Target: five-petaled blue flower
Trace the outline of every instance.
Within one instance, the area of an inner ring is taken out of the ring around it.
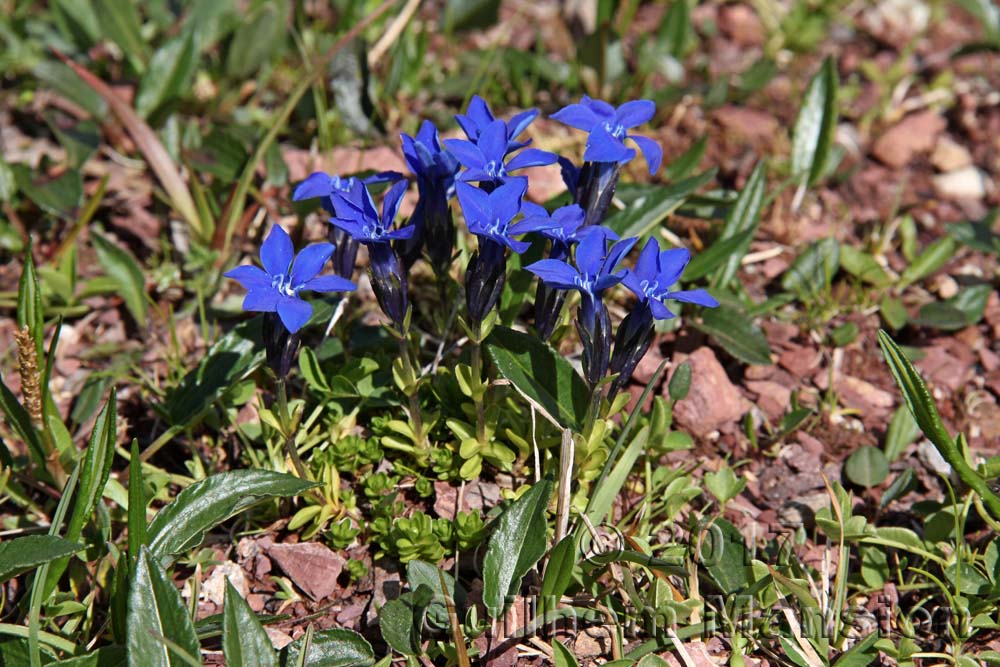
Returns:
[[[531,223],[547,221],[549,225],[538,229],[542,236],[567,246],[578,241],[577,233],[583,225],[585,213],[580,206],[573,204],[561,207],[549,214],[545,208],[532,202],[524,201],[522,209],[526,221]]]
[[[469,104],[466,114],[458,114],[454,117],[470,141],[476,143],[482,131],[496,120],[496,118],[484,100],[478,95],[474,95]],[[528,109],[513,116],[506,124],[506,152],[511,152],[529,144],[530,140],[522,142],[515,140],[539,114],[538,109]]]
[[[656,239],[649,239],[642,251],[634,269],[627,270],[622,283],[636,294],[642,302],[647,303],[655,319],[668,319],[675,316],[662,302],[669,300],[696,304],[708,307],[718,307],[718,303],[708,292],[702,289],[675,291],[669,290],[681,277],[690,259],[690,252],[685,248],[669,249],[661,252]]]
[[[546,259],[537,261],[525,268],[535,274],[548,286],[556,289],[580,291],[584,298],[581,303],[580,318],[586,328],[593,328],[596,305],[605,290],[621,282],[625,276],[625,270],[617,271],[618,264],[634,245],[638,239],[632,238],[621,240],[609,229],[599,226],[587,227],[579,234],[580,240],[576,248],[575,267],[564,260]],[[609,249],[608,244],[613,241],[613,245]]]
[[[335,215],[336,200],[340,198],[346,198],[360,206],[363,198],[364,185],[386,182],[395,182],[402,179],[402,174],[392,171],[386,171],[377,173],[362,179],[353,176],[343,177],[322,172],[314,172],[296,186],[292,196],[293,201],[320,198],[322,207],[328,212]]]
[[[662,159],[662,149],[657,142],[647,137],[627,133],[631,129],[649,121],[655,113],[655,104],[648,100],[636,100],[627,102],[616,109],[610,103],[583,95],[580,103],[570,104],[554,114],[552,118],[575,128],[589,133],[584,157],[585,161],[624,163],[634,158],[636,153],[624,143],[627,138],[636,143],[644,155],[651,175],[659,169]]]
[[[525,168],[549,165],[558,159],[555,154],[538,149],[526,148],[505,163],[506,156],[511,152],[509,141],[510,133],[507,123],[502,120],[495,120],[481,130],[477,140],[445,139],[445,145],[466,168],[459,177],[460,181],[501,183],[507,180],[513,171]]]
[[[396,183],[384,196],[382,216],[378,214],[374,201],[365,187],[358,203],[351,198],[341,196],[336,203],[338,217],[331,218],[330,223],[346,232],[354,239],[365,244],[389,243],[390,241],[409,238],[416,232],[412,225],[397,229],[390,229],[398,212],[402,197],[408,186],[408,182],[404,180]]]
[[[301,291],[331,292],[355,290],[355,286],[350,280],[334,275],[317,276],[335,249],[330,243],[318,243],[307,246],[295,258],[293,245],[289,235],[280,226],[275,225],[261,246],[260,257],[263,269],[250,265],[238,266],[224,275],[239,282],[248,290],[243,305],[244,310],[256,312],[276,312],[289,333],[295,334],[307,323],[312,314],[312,306],[298,296]]]
[[[522,253],[530,247],[530,243],[512,238],[526,233],[550,228],[555,224],[549,217],[535,217],[512,222],[522,210],[523,200],[527,186],[527,179],[517,178],[511,180],[490,193],[461,182],[457,184],[457,194],[468,228],[473,234],[511,249],[517,253]]]

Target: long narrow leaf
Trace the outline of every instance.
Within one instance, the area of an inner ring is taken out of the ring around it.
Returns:
[[[760,216],[764,201],[766,178],[766,163],[762,161],[757,164],[726,217],[719,240],[725,240],[751,229],[754,234],[759,226]],[[734,250],[727,260],[713,275],[712,285],[719,287],[727,285],[734,278],[742,259],[749,247],[752,234],[744,244]]]
[[[200,656],[200,650],[197,635],[193,624],[179,592],[148,550],[144,548],[140,552],[132,582],[129,597],[127,635],[128,663],[131,667],[177,667],[188,664],[165,640],[170,642],[191,656]]]

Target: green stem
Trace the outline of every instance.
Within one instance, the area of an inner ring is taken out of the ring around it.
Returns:
[[[482,377],[483,361],[482,356],[483,352],[480,344],[477,340],[472,351],[472,376],[475,386],[473,389],[477,420],[476,429],[477,438],[478,442],[485,446],[487,444],[485,406],[485,391],[480,390],[483,382]]]
[[[426,452],[428,448],[427,438],[424,433],[421,410],[419,404],[419,382],[411,356],[407,337],[404,333],[399,339],[400,351],[405,377],[413,379],[413,385],[406,392],[409,407],[408,411],[415,438],[416,449],[421,452]]]
[[[283,441],[286,452],[291,460],[296,472],[300,478],[311,481],[312,479],[300,457],[294,442],[290,416],[288,408],[286,385],[284,379],[278,379],[276,383],[278,419],[281,426]]]

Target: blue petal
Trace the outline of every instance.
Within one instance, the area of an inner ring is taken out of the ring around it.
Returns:
[[[381,236],[382,240],[406,240],[412,238],[417,230],[417,226],[410,224],[403,227],[386,233]]]
[[[529,242],[521,241],[513,239],[508,236],[503,238],[503,243],[513,251],[518,254],[522,254],[528,250],[531,245]]]
[[[677,282],[681,277],[690,259],[690,252],[685,248],[675,248],[661,252],[658,257],[659,271],[655,278],[659,283],[662,288],[668,288]]]
[[[584,156],[584,160],[592,162],[614,162],[623,163],[632,159],[635,155],[635,151],[626,147],[622,141],[614,137],[603,124],[596,126],[589,135]]]
[[[529,217],[522,220],[509,226],[508,231],[510,235],[519,235],[531,232],[549,230],[554,229],[558,227],[558,223],[549,218],[543,217]]]
[[[301,299],[294,297],[283,296],[278,300],[277,307],[277,312],[286,329],[291,333],[296,333],[308,322],[312,314],[312,306]]]
[[[581,103],[588,107],[592,112],[604,121],[608,121],[614,118],[615,112],[615,108],[610,104],[602,100],[590,98],[589,96],[583,95]]]
[[[296,187],[293,193],[293,201],[329,196],[332,189],[331,176],[323,172],[315,172],[311,174]]]
[[[344,231],[355,240],[361,242],[370,242],[373,240],[370,235],[366,234],[361,223],[355,220],[351,220],[339,218],[332,218],[328,220],[332,225]]]
[[[627,238],[614,244],[608,253],[603,269],[604,273],[611,273],[616,269],[621,260],[631,249],[637,242],[638,238]]]
[[[454,157],[463,165],[469,168],[477,168],[482,169],[485,165],[487,160],[477,145],[469,141],[458,139],[445,139],[444,144]]]
[[[719,305],[718,301],[705,290],[701,289],[669,292],[666,298],[682,302],[695,304],[707,307],[716,307]]]
[[[581,274],[593,276],[597,274],[600,270],[607,251],[606,235],[600,231],[604,229],[596,226],[593,230],[584,235],[576,249],[576,264]]]
[[[593,293],[597,295],[609,288],[622,282],[625,276],[625,271],[614,274],[603,275],[597,278],[594,282]]]
[[[522,200],[527,188],[527,179],[521,178],[512,178],[489,194],[489,204],[494,216],[503,223],[507,223],[520,213]]]
[[[635,294],[640,300],[646,300],[648,296],[642,288],[642,284],[643,280],[637,272],[632,270],[627,270],[622,280],[622,284]]]
[[[317,292],[347,292],[356,290],[356,285],[351,281],[338,275],[325,275],[313,278],[300,287],[300,289]]]
[[[576,280],[579,276],[578,272],[565,262],[552,259],[543,259],[526,266],[525,269],[536,275],[547,285],[556,289],[579,289]]]
[[[382,220],[383,226],[387,228],[391,226],[398,212],[400,206],[401,200],[409,185],[408,181],[403,180],[395,184],[386,194],[383,200],[383,209]]]
[[[307,246],[299,253],[293,264],[291,274],[291,284],[293,288],[297,287],[310,280],[318,274],[334,252],[334,246],[329,243],[318,243]]]
[[[404,178],[402,173],[391,170],[387,170],[385,171],[377,172],[361,180],[361,183],[368,185],[383,183],[394,183]]]
[[[285,275],[293,258],[294,250],[291,238],[281,226],[276,223],[262,245],[260,252],[260,258],[266,272],[272,276]]]
[[[495,180],[493,176],[482,169],[478,168],[470,168],[461,173],[459,180],[463,182],[492,182]]]
[[[628,135],[629,138],[635,142],[643,153],[649,169],[649,173],[653,175],[659,170],[662,160],[662,149],[659,143],[647,137],[639,135]]]
[[[524,201],[522,205],[522,211],[526,218],[543,217],[548,218],[550,217],[548,211],[542,206],[529,201]]]
[[[238,281],[247,290],[259,288],[269,288],[271,285],[271,277],[264,271],[256,266],[248,265],[241,265],[223,274],[227,277]]]
[[[492,209],[489,196],[486,192],[462,182],[458,182],[455,187],[462,211],[467,223],[471,228],[474,224],[481,225],[485,222],[492,222]]]
[[[531,123],[538,116],[539,112],[537,109],[528,109],[514,115],[507,124],[508,137],[508,143],[513,142]]]
[[[551,118],[576,129],[582,130],[588,132],[599,123],[603,120],[587,106],[583,104],[570,104],[552,115]]]
[[[634,273],[638,276],[637,280],[643,280],[652,281],[656,280],[660,271],[660,261],[659,263],[660,252],[659,245],[655,238],[650,238],[642,250],[636,263]],[[664,285],[664,287],[669,287],[672,283]]]
[[[656,111],[655,103],[649,100],[635,100],[627,102],[619,107],[615,113],[615,122],[628,129],[632,128],[645,123],[652,119]]]
[[[489,124],[481,133],[477,142],[478,147],[485,159],[486,163],[493,162],[502,162],[507,150],[507,134],[506,123],[500,119]]]
[[[280,295],[278,291],[269,286],[265,288],[255,289],[248,291],[242,306],[244,310],[252,312],[275,312]]]
[[[676,316],[660,301],[655,299],[649,300],[653,317],[658,320],[672,319]]]
[[[454,118],[469,140],[474,141],[478,138],[479,132],[479,128],[475,121],[466,115],[456,114]]]
[[[524,150],[510,160],[506,168],[509,171],[525,168],[550,165],[556,162],[558,158],[555,154],[539,149],[529,148]]]
[[[429,148],[439,148],[438,133],[436,126],[430,121],[425,119],[422,123],[416,137],[417,141],[423,144]]]
[[[423,165],[417,150],[414,139],[405,133],[401,133],[400,136],[403,154],[408,167],[415,174],[419,176],[423,170]]]
[[[493,122],[495,118],[484,99],[478,95],[474,95],[470,102],[466,112],[467,116],[476,124],[480,131]]]

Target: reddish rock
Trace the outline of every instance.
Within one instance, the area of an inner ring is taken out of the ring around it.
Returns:
[[[295,544],[274,544],[268,549],[267,554],[285,573],[293,583],[314,600],[321,600],[333,594],[338,588],[337,580],[346,562],[344,558],[324,545],[316,542]]]
[[[819,350],[809,347],[802,346],[791,348],[781,353],[778,360],[778,364],[787,370],[794,376],[801,378],[807,375],[821,363],[822,356]]]
[[[767,415],[770,420],[775,421],[781,418],[789,408],[791,401],[791,390],[780,383],[768,380],[761,381],[749,381],[745,383],[748,390],[757,394],[757,404]]]
[[[713,118],[728,132],[754,140],[770,141],[779,132],[780,126],[777,119],[769,113],[753,109],[727,105],[716,110],[713,114]]]
[[[935,111],[922,111],[908,116],[880,136],[872,148],[872,154],[879,160],[890,167],[901,168],[911,161],[917,154],[929,152],[935,145],[938,135],[946,128],[946,121]]]
[[[712,431],[739,419],[744,411],[740,391],[732,384],[711,348],[701,347],[687,358],[691,366],[692,376],[689,394],[685,399],[677,402],[674,408],[674,417],[679,426],[696,436],[703,437]]]
[[[835,381],[835,388],[841,401],[846,407],[860,411],[863,415],[868,415],[874,412],[891,410],[895,403],[894,395],[864,380],[849,376],[839,376]]]
[[[763,26],[759,18],[752,8],[745,4],[724,5],[719,11],[719,28],[729,38],[741,46],[758,46],[764,43],[765,33]]]

